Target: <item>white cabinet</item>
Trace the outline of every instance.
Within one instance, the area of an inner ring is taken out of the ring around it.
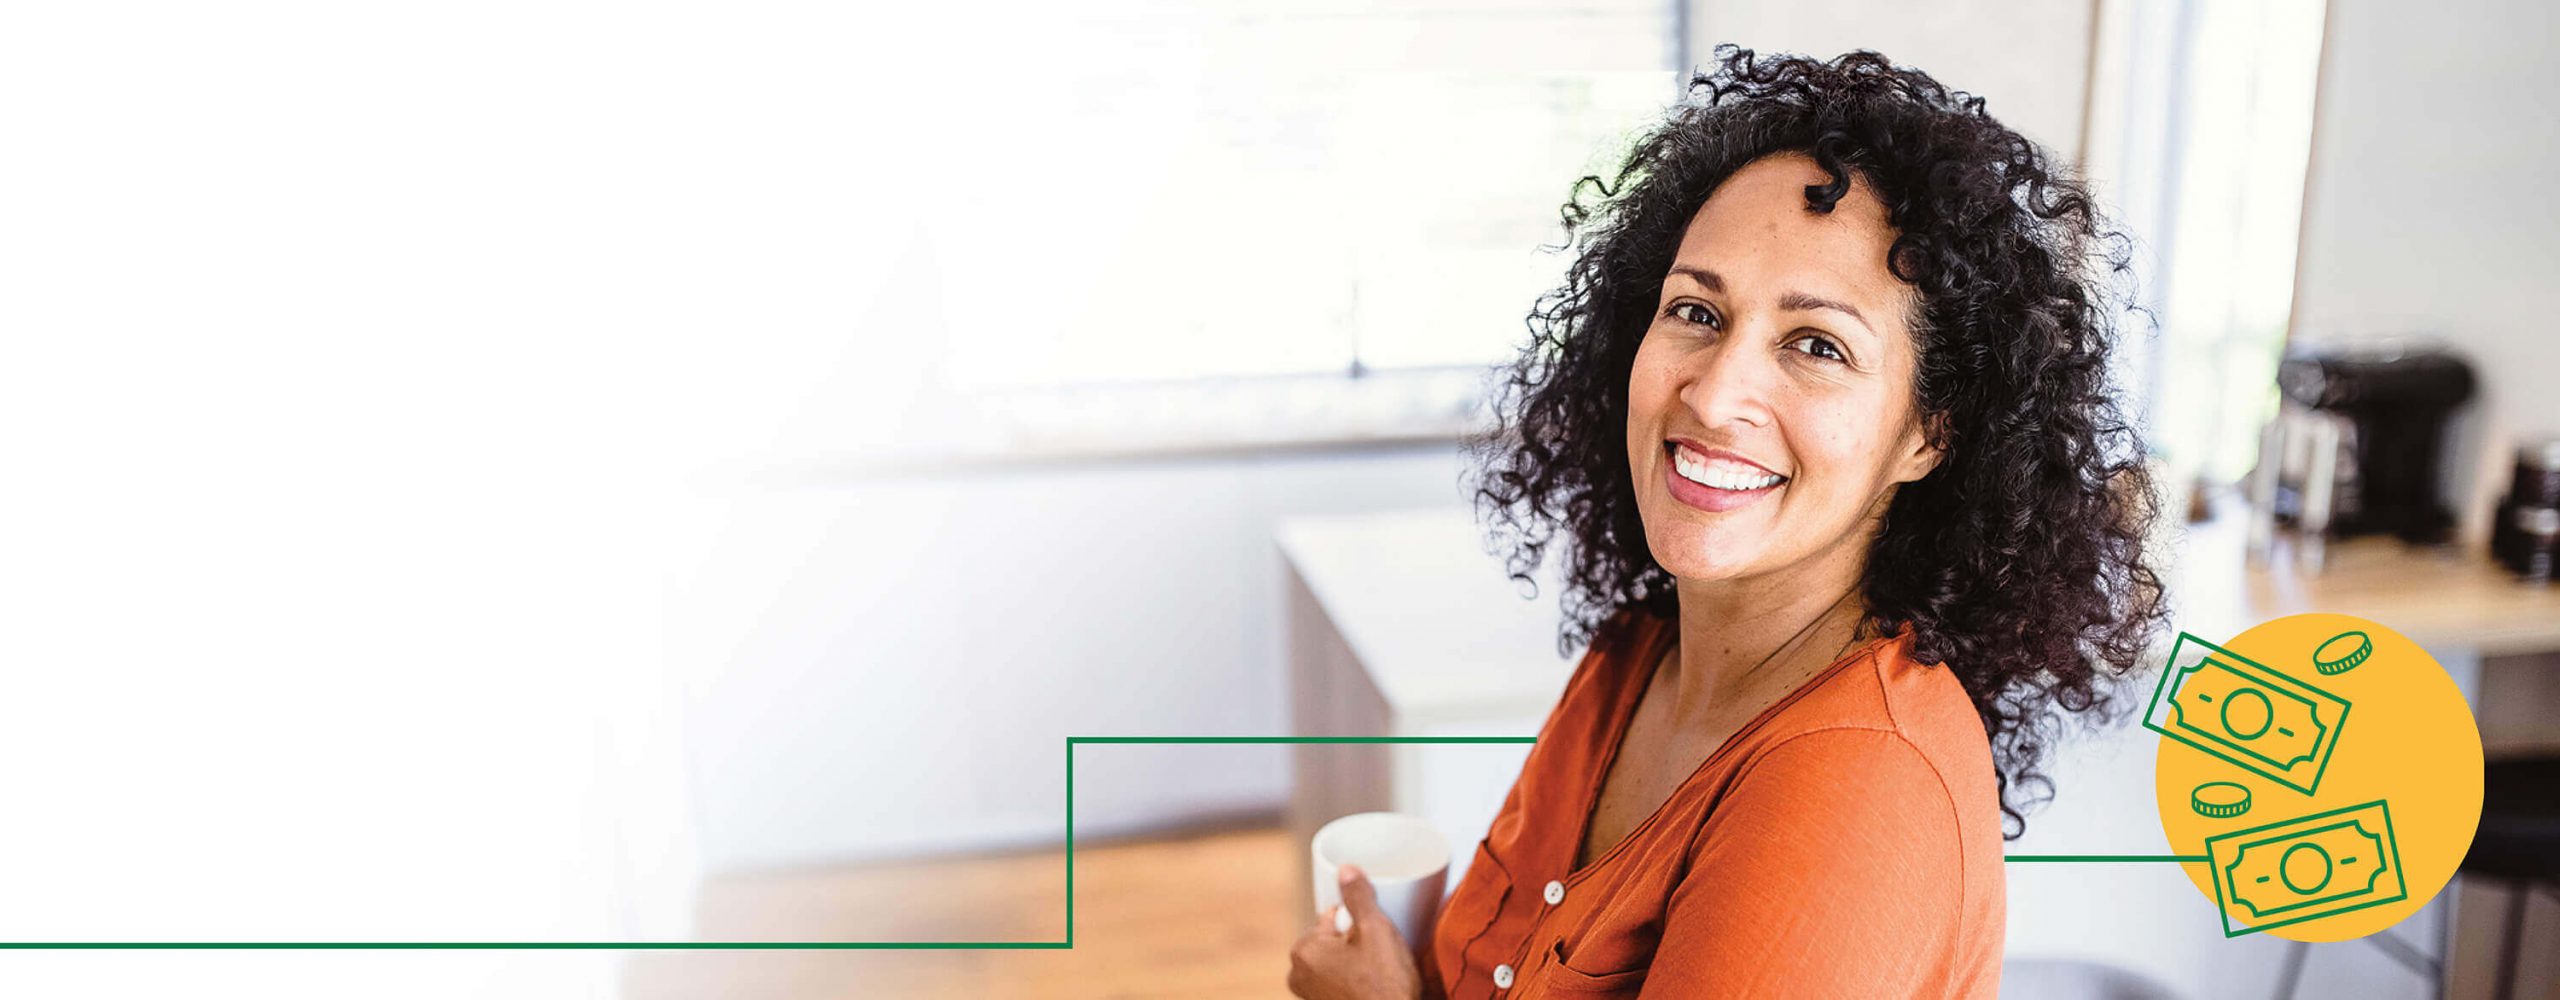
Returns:
[[[1451,508],[1343,517],[1295,518],[1282,522],[1275,534],[1287,575],[1287,647],[1293,736],[1536,736],[1580,656],[1556,653],[1557,601],[1552,578],[1543,577],[1534,600],[1507,577],[1468,510]],[[1294,782],[1288,822],[1302,840],[1336,815],[1379,809],[1411,813],[1432,821],[1449,838],[1453,857],[1447,886],[1454,888],[1525,761],[1528,743],[1313,743],[1293,746]],[[1300,855],[1302,886],[1311,860]]]

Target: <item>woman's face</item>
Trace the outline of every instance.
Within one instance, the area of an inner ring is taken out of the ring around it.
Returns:
[[[1668,572],[1683,581],[1736,580],[1807,565],[1819,557],[1861,558],[1895,486],[1924,476],[1938,461],[1916,416],[1912,388],[1917,354],[1906,318],[1915,293],[1886,269],[1892,236],[1884,207],[1860,179],[1827,216],[1808,209],[1804,188],[1829,182],[1829,175],[1803,154],[1777,154],[1746,165],[1717,188],[1688,225],[1630,372],[1627,439],[1639,508],[1651,553]]]

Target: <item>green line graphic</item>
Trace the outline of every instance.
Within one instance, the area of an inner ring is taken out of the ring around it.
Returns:
[[[595,942],[476,942],[454,941],[408,942],[108,942],[104,941],[0,942],[0,950],[534,950],[714,951],[784,950],[809,951],[856,950],[1062,950],[1074,947],[1074,801],[1075,747],[1084,744],[1335,744],[1416,743],[1439,744],[1534,744],[1535,736],[1366,736],[1344,737],[1304,736],[1067,736],[1066,740],[1066,931],[1063,940],[994,942],[870,941]],[[2156,863],[2207,862],[2207,856],[2165,855],[2006,855],[2008,863]]]

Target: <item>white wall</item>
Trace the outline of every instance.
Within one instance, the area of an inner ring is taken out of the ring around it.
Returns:
[[[2481,392],[2457,427],[2448,486],[2467,537],[2484,537],[2489,512],[2508,481],[2518,436],[2560,434],[2560,342],[2547,320],[2560,306],[2560,131],[2550,123],[2549,95],[2560,91],[2560,66],[2549,46],[2560,26],[2552,6],[2530,0],[2450,0],[2415,5],[2374,0],[2333,0],[2304,213],[2293,336],[2303,343],[2349,341],[2408,334],[2439,335],[2468,356],[2482,380]]]
[[[1054,847],[1063,839],[1065,735],[1281,735],[1289,732],[1282,650],[1282,571],[1269,532],[1282,515],[1459,504],[1460,457],[1451,445],[1158,462],[1125,462],[706,493],[688,530],[716,532],[716,542],[670,608],[681,628],[672,651],[691,674],[692,790],[706,863],[721,869],[1010,847]],[[1281,807],[1288,795],[1288,747],[1272,744],[1203,754],[1177,745],[1081,751],[1077,833],[1080,839],[1189,819]],[[1096,754],[1109,753],[1109,776],[1092,774]]]

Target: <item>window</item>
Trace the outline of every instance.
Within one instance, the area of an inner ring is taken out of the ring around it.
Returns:
[[[1607,170],[1632,134],[1676,99],[1674,6],[1659,0],[1469,2],[1408,0],[1122,2],[1064,12],[1037,4],[986,15],[1004,24],[980,34],[1001,69],[953,111],[978,124],[957,149],[907,152],[964,195],[930,210],[926,234],[948,332],[948,376],[962,392],[1043,391],[1093,384],[1481,367],[1514,351],[1535,297],[1560,280],[1566,255],[1537,249],[1562,241],[1557,209],[1578,176]],[[932,185],[905,196],[936,198]]]
[[[2274,374],[2289,324],[2323,17],[2319,0],[2110,0],[2100,78],[2111,91],[2091,132],[2092,158],[2123,221],[2143,245],[2140,292],[2159,323],[2157,343],[2129,336],[2124,382],[2142,400],[2151,444],[2170,465],[2173,483],[2197,476],[2224,483],[2236,481],[2255,460],[2258,427],[2275,412]]]

